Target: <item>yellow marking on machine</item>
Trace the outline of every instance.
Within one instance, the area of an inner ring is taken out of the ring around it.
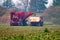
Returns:
[[[30,22],[39,22],[40,20],[40,18],[38,17],[30,17],[29,20],[30,18]]]

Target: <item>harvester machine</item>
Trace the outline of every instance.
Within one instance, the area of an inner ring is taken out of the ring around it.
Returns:
[[[32,17],[30,16],[35,13],[30,12],[11,12],[11,18],[10,25],[13,26],[24,26],[28,25],[27,22],[29,20],[26,20],[29,16],[30,20],[29,18],[30,22],[30,25],[33,26],[38,26],[39,23],[41,27],[42,25],[43,27],[43,20],[42,22],[43,18],[41,16],[39,17],[38,17],[34,16],[36,17]]]

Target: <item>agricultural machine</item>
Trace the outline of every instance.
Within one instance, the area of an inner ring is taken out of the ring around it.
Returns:
[[[11,18],[10,25],[13,26],[24,26],[28,25],[27,21],[29,20],[30,20],[30,25],[33,26],[40,26],[38,25],[43,26],[43,17],[41,15],[40,17],[32,16],[31,15],[35,13],[29,12],[11,12]],[[28,16],[30,18],[27,20]]]

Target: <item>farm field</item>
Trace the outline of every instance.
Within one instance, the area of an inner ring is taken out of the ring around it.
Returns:
[[[22,26],[24,27],[20,26],[12,26],[2,25],[4,26],[0,25],[0,40],[60,40],[60,25],[58,26],[56,26],[46,25],[42,27],[38,26],[34,27],[35,26]]]

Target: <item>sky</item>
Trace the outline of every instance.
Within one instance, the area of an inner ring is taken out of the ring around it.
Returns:
[[[47,8],[51,6],[52,6],[53,0],[46,0],[48,1],[48,5],[47,3],[46,6]],[[22,1],[16,0],[12,0],[15,4],[22,3],[19,5],[22,5],[21,8],[24,4],[23,5]],[[3,5],[1,4],[5,1],[4,0],[0,0],[0,5]],[[29,1],[30,1],[31,0],[29,0]],[[16,6],[17,6],[17,5],[16,4]]]
[[[48,0],[48,4],[47,5],[46,4],[47,8],[53,5],[53,0]]]

